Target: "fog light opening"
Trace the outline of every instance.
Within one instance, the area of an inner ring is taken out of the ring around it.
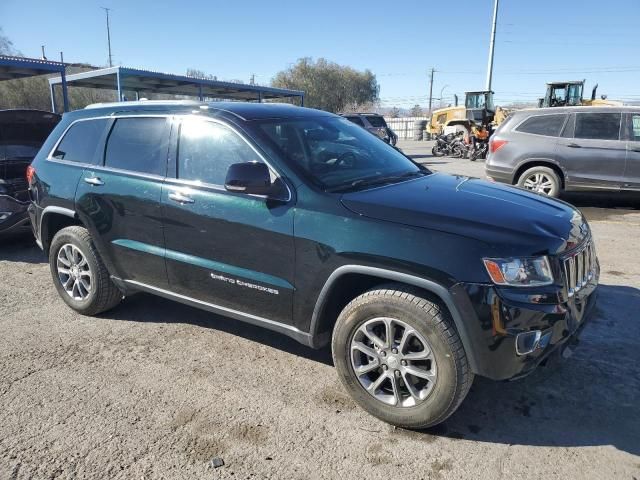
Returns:
[[[541,330],[535,330],[529,332],[521,333],[516,336],[516,353],[519,355],[525,355],[529,354],[533,352],[539,347],[542,334]]]

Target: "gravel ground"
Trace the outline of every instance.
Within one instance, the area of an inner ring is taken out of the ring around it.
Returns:
[[[597,318],[586,329],[575,355],[556,368],[543,368],[526,379],[510,383],[495,383],[478,378],[460,410],[440,427],[422,432],[403,431],[379,422],[355,406],[340,387],[328,351],[313,351],[275,334],[144,294],[129,297],[118,308],[96,319],[74,314],[57,296],[42,254],[29,238],[4,239],[0,245],[0,479],[99,478],[155,478],[188,479],[243,478],[302,479],[312,478],[509,479],[533,478],[640,479],[640,323],[636,314],[640,309],[640,198],[581,195],[567,198],[585,211],[594,231],[603,272]],[[431,158],[429,142],[403,142],[400,147],[434,169],[483,177],[483,162]],[[225,465],[214,469],[209,462],[218,456]]]

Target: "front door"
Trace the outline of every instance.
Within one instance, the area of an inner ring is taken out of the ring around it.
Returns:
[[[231,164],[264,160],[240,134],[228,126],[213,120],[186,117],[180,125],[178,135],[175,179],[167,179],[167,187],[163,192],[167,268],[171,291],[223,308],[290,325],[293,294],[294,260],[293,217],[294,211],[288,187],[279,200],[225,191],[224,185],[227,169]]]
[[[626,142],[620,137],[622,113],[601,112],[573,113],[562,135],[558,140],[556,152],[559,160],[566,173],[567,188],[596,188],[619,189],[623,183],[626,158]]]
[[[111,273],[123,279],[159,287],[166,286],[167,281],[164,254],[164,242],[161,209],[161,195],[166,174],[169,140],[169,121],[163,117],[124,117],[112,120],[106,142],[102,149],[103,157],[95,167],[87,167],[81,176],[76,195],[76,207],[80,216],[88,227],[99,249],[104,249],[106,253],[103,257],[108,260]]]
[[[624,184],[625,189],[640,190],[640,112],[627,113],[627,157]]]

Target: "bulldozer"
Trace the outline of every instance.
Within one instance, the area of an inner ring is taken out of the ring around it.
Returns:
[[[590,100],[583,98],[584,88],[586,80],[580,81],[568,81],[550,82],[545,85],[547,86],[545,97],[538,100],[538,107],[584,106],[622,106],[622,102],[607,99],[606,95],[602,95],[600,99],[596,98],[598,83],[593,87]]]

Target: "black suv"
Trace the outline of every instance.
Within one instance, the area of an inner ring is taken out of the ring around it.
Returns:
[[[352,113],[348,114],[341,114],[350,121],[364,128],[368,131],[372,133],[391,145],[395,146],[397,142],[398,138],[397,134],[390,128],[388,126],[383,116],[373,113]]]
[[[414,428],[435,425],[453,413],[465,397],[476,374],[499,380],[525,375],[550,356],[568,348],[594,307],[599,268],[590,230],[581,213],[565,203],[517,189],[470,178],[433,173],[345,119],[325,112],[279,104],[142,102],[99,106],[66,114],[35,159],[30,169],[31,219],[36,238],[48,256],[54,284],[67,305],[84,315],[96,315],[116,306],[124,296],[142,290],[279,332],[317,349],[330,343],[340,379],[355,401],[372,414],[395,425]]]
[[[34,110],[22,110],[16,109],[0,111],[0,234],[12,233],[20,231],[29,232],[27,210],[29,203],[29,197],[26,177],[27,169],[42,145],[61,118],[56,113]]]

